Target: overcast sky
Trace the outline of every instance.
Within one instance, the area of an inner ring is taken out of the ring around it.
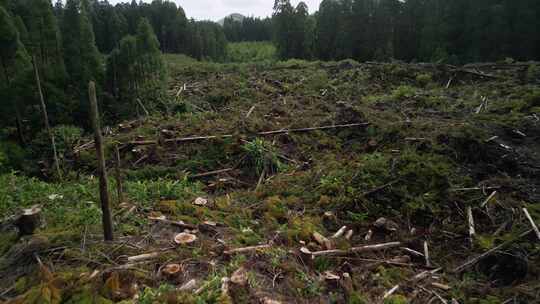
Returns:
[[[189,18],[194,18],[198,20],[211,20],[216,21],[232,13],[239,13],[248,16],[266,17],[271,15],[274,2],[274,0],[173,0],[179,5],[183,7],[186,13]],[[304,0],[312,13],[318,9],[321,0]],[[121,2],[131,2],[131,0],[109,0],[110,3],[115,4]],[[295,5],[301,1],[299,0],[291,0],[291,4]],[[145,2],[151,2],[151,0],[145,0]]]

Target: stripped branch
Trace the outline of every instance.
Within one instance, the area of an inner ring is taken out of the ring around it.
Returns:
[[[387,243],[377,244],[371,245],[367,245],[359,247],[353,247],[348,250],[343,250],[337,249],[331,250],[327,250],[312,252],[308,249],[304,247],[301,250],[301,252],[311,255],[312,257],[323,256],[346,255],[369,252],[380,251],[391,248],[399,247],[401,244],[401,242],[391,242]]]
[[[482,208],[484,208],[493,198],[497,193],[497,191],[493,191],[488,197],[480,206]]]
[[[471,266],[475,264],[479,261],[495,252],[496,251],[516,241],[532,232],[533,230],[531,229],[521,234],[517,237],[515,239],[509,240],[497,246],[490,249],[476,257],[473,258],[469,260],[463,264],[457,267],[453,270],[453,272],[458,273],[459,273]]]
[[[243,253],[260,250],[261,249],[267,249],[272,247],[272,244],[265,244],[263,245],[251,246],[247,247],[237,248],[224,251],[224,254],[229,255],[237,254],[239,253]]]
[[[525,215],[529,221],[535,233],[539,240],[540,240],[540,231],[538,227],[535,223],[531,216],[526,208],[524,208],[522,209]]]

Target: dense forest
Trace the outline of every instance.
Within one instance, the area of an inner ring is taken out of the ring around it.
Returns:
[[[87,86],[90,79],[98,83],[98,92],[107,120],[130,117],[139,112],[150,111],[159,106],[162,99],[166,75],[161,56],[161,52],[184,53],[197,59],[224,60],[226,46],[226,39],[222,28],[214,22],[188,20],[182,8],[169,1],[154,1],[150,4],[133,2],[113,6],[106,1],[78,0],[57,1],[54,5],[48,0],[5,0],[0,3],[0,29],[2,70],[1,98],[4,109],[1,113],[2,127],[16,126],[19,143],[24,144],[27,137],[34,137],[43,126],[43,121],[38,111],[33,110],[40,104],[33,66],[37,68],[51,125],[74,125],[85,128],[89,126],[88,117]]]
[[[271,41],[273,37],[272,18],[267,18],[263,19],[252,17],[246,17],[241,20],[237,20],[231,17],[226,17],[223,22],[223,29],[226,37],[229,42],[256,41]]]
[[[459,63],[500,60],[508,57],[521,60],[538,59],[540,55],[540,2],[535,0],[512,1],[508,0],[483,0],[479,1],[459,0],[446,1],[442,0],[323,0],[317,13],[309,15],[305,2],[293,7],[289,0],[276,0],[274,8],[274,27],[276,32],[275,39],[281,58],[299,58],[329,60],[351,58],[361,61],[398,59],[408,61],[445,61],[458,64]]]
[[[0,0],[1,75],[1,127],[11,127],[21,145],[38,135],[44,123],[39,110],[40,100],[36,82],[38,76],[51,125],[74,125],[85,129],[89,128],[87,86],[90,80],[96,81],[105,121],[112,122],[155,110],[163,112],[170,108],[164,95],[167,75],[161,53],[182,53],[199,60],[240,62],[249,52],[252,58],[271,58],[272,49],[264,44],[249,44],[253,41],[272,41],[277,50],[276,59],[338,60],[351,58],[360,61],[388,61],[395,60],[451,63],[455,64],[482,61],[539,59],[540,53],[540,2],[534,0],[512,1],[507,0],[457,1],[429,0],[324,0],[315,14],[311,14],[303,1],[295,7],[287,0],[276,0],[271,18],[246,17],[241,20],[226,17],[222,26],[215,22],[190,20],[183,8],[170,1],[155,0],[150,3],[132,1],[113,5],[107,1],[89,0],[58,0],[54,4],[49,0]],[[227,47],[228,42],[244,42],[235,47]],[[258,52],[245,51],[251,46],[258,48]]]

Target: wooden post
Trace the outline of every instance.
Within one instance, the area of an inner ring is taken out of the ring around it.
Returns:
[[[118,204],[122,203],[124,201],[123,196],[123,189],[121,175],[121,162],[119,150],[118,145],[115,145],[115,152],[116,158],[115,167],[117,190]]]
[[[91,120],[94,131],[95,145],[98,163],[99,184],[102,214],[102,219],[104,235],[104,239],[107,241],[113,241],[113,235],[112,218],[111,216],[109,198],[106,166],[104,153],[103,140],[100,127],[99,116],[96,93],[95,83],[91,81],[88,88],[89,92],[90,108],[90,112]]]
[[[47,110],[41,85],[40,80],[39,74],[36,62],[35,56],[33,56],[32,59],[36,82],[39,94],[40,100],[40,104],[44,122],[46,130],[50,138],[53,151],[54,164],[58,178],[61,178],[61,173],[59,164],[54,135],[50,127]]]

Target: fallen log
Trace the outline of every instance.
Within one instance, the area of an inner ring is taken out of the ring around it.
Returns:
[[[148,260],[157,258],[158,257],[162,254],[161,250],[160,252],[153,252],[139,255],[133,256],[131,256],[127,258],[127,262],[132,263]]]
[[[283,134],[290,133],[307,132],[319,130],[323,130],[336,129],[347,128],[363,126],[367,126],[370,124],[368,123],[354,123],[352,124],[348,124],[336,125],[317,127],[304,128],[294,129],[288,129],[272,131],[263,132],[259,132],[258,135],[270,135]]]
[[[228,169],[224,169],[212,171],[201,173],[188,176],[191,178],[199,178],[211,176],[229,172],[235,169],[233,168],[226,168]]]
[[[232,249],[224,251],[224,254],[229,255],[237,254],[239,253],[243,253],[260,250],[261,249],[267,249],[272,247],[272,245],[270,244],[263,244],[265,245],[260,245],[245,247]]]
[[[388,243],[376,244],[372,245],[368,245],[357,247],[353,247],[347,250],[342,250],[338,249],[318,251],[312,252],[308,248],[304,247],[301,248],[301,252],[313,256],[311,257],[324,256],[347,255],[358,253],[372,252],[377,251],[381,251],[387,249],[396,247],[401,246],[401,242],[390,242]]]
[[[286,129],[270,131],[265,131],[256,133],[257,135],[262,136],[266,136],[282,134],[293,133],[310,132],[320,130],[340,129],[347,128],[367,126],[370,124],[368,123],[353,123],[351,124],[334,125],[326,126],[314,127],[291,129]],[[168,143],[178,143],[193,142],[217,139],[233,138],[238,135],[228,134],[223,135],[199,136],[167,139],[163,142]],[[135,146],[153,145],[158,144],[158,140],[149,140],[145,141],[132,141],[128,143],[128,145]]]
[[[193,137],[179,138],[167,139],[163,142],[168,143],[179,143],[186,142],[203,141],[205,140],[216,139],[231,138],[235,135],[229,134],[227,135],[223,135],[203,136],[197,136]]]

